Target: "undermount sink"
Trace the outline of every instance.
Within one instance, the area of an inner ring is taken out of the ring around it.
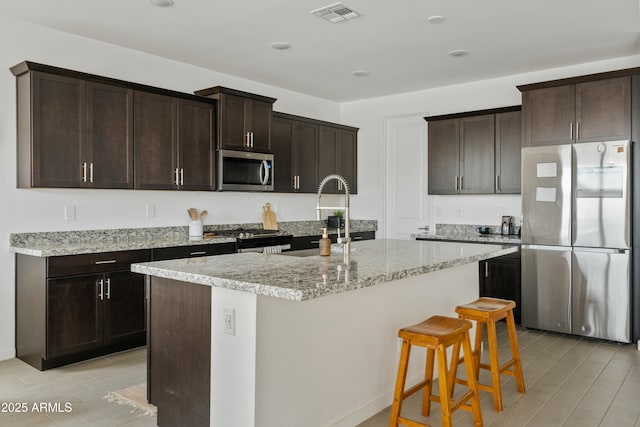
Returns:
[[[307,249],[281,252],[281,255],[290,256],[300,257],[319,256],[319,249],[317,248],[310,248],[312,249]]]

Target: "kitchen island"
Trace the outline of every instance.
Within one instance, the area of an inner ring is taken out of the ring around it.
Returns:
[[[456,305],[478,298],[478,261],[515,252],[517,247],[447,242],[397,240],[375,240],[354,243],[348,265],[344,265],[342,253],[335,253],[330,257],[246,253],[191,259],[132,264],[131,271],[148,275],[149,317],[149,400],[158,406],[158,425],[265,426],[354,426],[391,404],[399,351],[398,329],[436,314],[452,316]],[[417,359],[408,374],[410,382],[416,381],[424,368],[424,352],[417,351],[411,356]]]

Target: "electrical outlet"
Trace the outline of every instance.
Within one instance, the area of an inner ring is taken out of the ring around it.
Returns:
[[[156,215],[155,205],[151,204],[147,204],[146,207],[146,218],[154,218]]]
[[[224,308],[223,311],[223,333],[231,335],[235,335],[235,309]]]
[[[71,205],[67,206],[64,206],[64,217],[65,221],[75,221],[76,219],[76,210],[75,206]]]

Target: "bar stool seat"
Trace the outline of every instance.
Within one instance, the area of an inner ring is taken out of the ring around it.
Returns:
[[[472,412],[475,426],[482,427],[482,419],[478,392],[475,386],[475,381],[469,332],[472,325],[470,321],[442,316],[434,316],[418,324],[400,329],[397,335],[403,339],[390,422],[390,427],[396,427],[400,424],[411,426],[430,426],[401,416],[401,412],[403,400],[424,388],[422,403],[422,415],[429,416],[431,401],[441,402],[442,426],[448,427],[452,426],[451,414],[458,409],[462,409]],[[457,400],[452,400],[449,390],[451,386],[448,373],[446,349],[454,345],[454,353],[451,360],[457,360],[459,356],[460,345],[463,349],[463,356],[469,380],[468,385],[469,390]],[[424,380],[418,384],[406,390],[405,385],[410,353],[412,345],[426,347],[427,353],[425,376]],[[432,394],[434,361],[436,355],[438,364],[440,393],[439,397]]]
[[[470,303],[456,307],[455,311],[461,319],[476,321],[476,330],[473,353],[473,358],[475,377],[478,389],[493,393],[494,410],[501,412],[503,408],[500,378],[500,374],[515,376],[518,392],[525,393],[525,387],[513,313],[513,309],[516,305],[514,301],[495,298],[482,297]],[[502,365],[499,364],[496,325],[496,321],[506,319],[512,358]],[[487,326],[488,342],[490,361],[489,365],[480,363],[482,336],[484,324]],[[451,393],[455,383],[466,384],[466,382],[456,378],[457,365],[463,361],[457,357],[457,364],[453,358],[450,371]],[[480,368],[491,371],[491,386],[477,382]]]

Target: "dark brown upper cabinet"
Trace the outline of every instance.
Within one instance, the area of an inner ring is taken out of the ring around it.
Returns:
[[[520,111],[513,111],[511,112],[499,113],[495,114],[495,192],[499,194],[520,194],[521,190],[521,115]]]
[[[213,176],[215,101],[192,95],[26,61],[10,68],[17,81],[18,187],[114,188],[209,190],[214,188]]]
[[[340,174],[348,181],[351,194],[357,194],[357,128],[279,112],[275,112],[272,121],[272,151],[274,155],[275,168],[274,183],[275,191],[286,192],[316,193],[321,179],[330,174]],[[344,193],[342,186],[332,181],[324,187],[323,192],[330,193]]]
[[[330,174],[337,174],[343,176],[349,185],[349,191],[352,193],[357,193],[357,146],[356,142],[357,138],[357,130],[349,129],[344,129],[325,125],[319,127],[319,146],[318,153],[319,161],[318,168],[319,172],[318,174],[319,180]],[[326,184],[322,192],[344,194],[343,184],[338,181],[333,181]]]
[[[520,193],[520,106],[438,116],[425,117],[428,123],[428,193],[436,195],[461,194]]]
[[[30,70],[22,68],[17,76],[18,84],[17,98],[18,110],[18,186],[22,188],[36,187],[99,188],[133,188],[133,92],[129,89],[65,76]]]
[[[271,148],[270,140],[271,130],[272,107],[276,99],[218,86],[200,90],[194,93],[199,96],[204,96],[218,100],[218,108],[217,149],[245,150],[264,152],[269,152]]]
[[[522,142],[524,146],[536,146],[612,140],[628,140],[631,136],[631,75],[605,78],[608,74],[615,75],[615,73],[606,73],[601,75],[562,80],[518,87],[522,92],[522,103],[523,125]]]
[[[213,131],[214,109],[212,104],[145,92],[135,92],[135,187],[139,189],[200,190],[213,190]]]
[[[318,175],[317,171],[318,133],[318,125],[286,114],[275,113],[272,119],[272,151],[274,155],[275,172],[274,177],[274,192],[289,192],[312,193],[317,192]]]

